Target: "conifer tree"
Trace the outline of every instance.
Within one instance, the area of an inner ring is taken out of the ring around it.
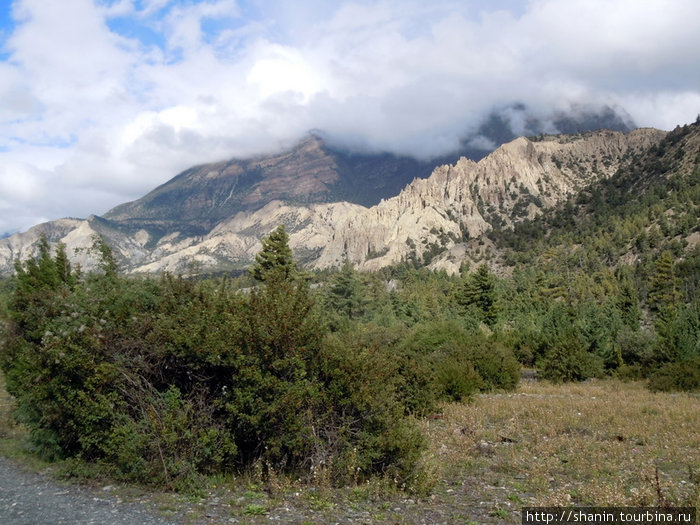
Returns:
[[[76,275],[74,273],[67,255],[65,245],[62,243],[57,243],[54,259],[54,263],[57,274],[60,281],[69,285],[70,286],[74,285],[77,279]]]
[[[680,294],[678,290],[678,281],[675,275],[675,263],[674,258],[671,252],[667,250],[662,253],[657,260],[654,267],[654,271],[650,279],[650,286],[648,298],[648,303],[652,310],[657,314],[658,318],[662,322],[671,318],[680,301]]]
[[[98,266],[104,273],[106,277],[113,278],[117,276],[118,266],[112,250],[101,235],[97,234],[93,236],[93,244],[91,248],[91,251],[98,256],[99,261]]]
[[[477,307],[483,314],[485,323],[492,326],[496,320],[497,308],[496,301],[495,278],[485,263],[480,265],[476,272],[469,277],[457,299],[460,306],[467,307],[473,305]]]
[[[631,270],[627,267],[622,267],[616,272],[618,277],[619,287],[619,292],[616,298],[616,305],[620,312],[622,320],[627,326],[633,330],[639,329],[639,323],[641,316],[641,310],[637,290],[632,279]]]
[[[325,299],[325,303],[328,307],[349,319],[354,319],[363,313],[364,301],[360,290],[361,284],[356,275],[352,264],[346,259],[340,271],[333,279],[331,283]]]
[[[256,280],[260,282],[265,282],[273,273],[278,278],[285,280],[291,279],[297,276],[297,270],[296,266],[289,243],[289,237],[285,229],[284,225],[281,225],[262,240],[262,250],[256,255],[254,267],[252,268],[251,273]]]
[[[70,288],[75,284],[75,276],[72,272],[70,264],[65,253],[65,249],[61,244],[57,247],[55,259],[51,257],[49,242],[43,234],[39,239],[38,247],[39,254],[37,258],[28,260],[22,263],[18,260],[14,262],[15,272],[15,291],[10,302],[11,313],[20,328],[27,331],[27,337],[32,337],[38,340],[42,335],[41,327],[51,307],[54,295],[64,286]]]

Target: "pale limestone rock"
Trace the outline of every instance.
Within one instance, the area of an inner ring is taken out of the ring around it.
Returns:
[[[493,221],[498,220],[509,226],[523,218],[532,218],[596,179],[611,176],[619,167],[623,155],[629,151],[641,151],[663,138],[666,132],[644,129],[627,134],[605,131],[576,136],[550,137],[540,142],[534,142],[522,137],[502,146],[478,163],[462,158],[453,166],[439,166],[428,179],[415,180],[398,195],[360,213],[337,225],[335,234],[313,265],[318,268],[337,266],[346,258],[365,270],[374,270],[415,256],[421,259],[432,244],[449,250],[467,234],[469,238],[478,237],[490,229]],[[456,271],[461,263],[444,258],[440,265],[449,271]]]

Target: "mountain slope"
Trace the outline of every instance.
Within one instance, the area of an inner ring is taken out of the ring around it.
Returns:
[[[618,132],[604,131],[565,136],[553,136],[537,141],[519,138],[501,147],[477,163],[463,158],[457,164],[438,167],[429,178],[412,182],[401,194],[355,216],[336,228],[336,233],[315,263],[317,267],[335,266],[346,258],[369,270],[406,260],[416,260],[427,264],[433,256],[460,243],[480,236],[494,227],[508,227],[527,218],[531,218],[552,207],[594,181],[611,177],[634,153],[640,153],[658,142],[665,136],[665,132],[651,129],[640,129],[626,134]],[[461,261],[444,260],[442,266],[455,272]]]
[[[330,202],[346,201],[367,206],[375,204],[382,198],[394,197],[412,178],[429,176],[432,167],[430,163],[407,157],[399,157],[389,154],[353,154],[328,146],[319,135],[310,135],[295,147],[279,154],[244,160],[237,159],[194,167],[184,172],[135,201],[117,206],[104,215],[106,219],[131,224],[156,224],[174,221],[178,223],[186,222],[207,230],[219,221],[242,211],[256,211],[275,199],[301,205]]]
[[[249,265],[259,248],[259,239],[284,222],[291,234],[290,243],[299,261],[317,268],[339,265],[347,258],[363,269],[374,269],[406,260],[456,272],[462,260],[489,247],[485,232],[510,228],[556,206],[596,181],[606,180],[637,155],[660,143],[666,132],[642,128],[628,133],[608,131],[517,139],[502,146],[477,163],[466,158],[435,168],[429,178],[417,178],[427,164],[390,155],[350,154],[329,148],[318,136],[311,135],[297,147],[280,155],[201,166],[187,171],[138,200],[116,207],[103,217],[92,216],[84,221],[66,219],[33,228],[27,233],[0,240],[0,269],[11,273],[13,259],[32,256],[35,242],[43,231],[52,242],[62,241],[87,269],[92,260],[87,250],[95,234],[101,234],[112,246],[125,272],[185,272],[240,269]],[[403,182],[410,175],[412,182],[406,186]]]
[[[606,131],[570,136],[553,136],[536,142],[521,138],[503,146],[477,163],[463,158],[455,164],[437,167],[428,179],[416,179],[398,195],[369,208],[345,202],[316,204],[301,206],[274,200],[261,209],[241,212],[221,222],[206,235],[194,236],[174,232],[158,241],[151,253],[130,268],[135,272],[185,271],[191,263],[207,268],[231,269],[248,266],[259,248],[259,239],[280,223],[285,223],[290,234],[290,243],[298,259],[317,268],[340,265],[345,257],[364,269],[375,269],[405,260],[427,263],[437,254],[447,250],[447,255],[438,266],[454,271],[459,268],[460,258],[450,257],[455,251],[465,253],[464,241],[480,237],[495,226],[510,225],[552,207],[591,182],[611,176],[620,166],[624,158],[643,151],[663,138],[665,132],[643,128],[626,134]]]
[[[565,207],[531,221],[517,225],[513,232],[505,230],[494,232],[493,239],[501,248],[527,254],[541,253],[553,249],[561,249],[565,254],[573,249],[586,251],[595,260],[601,260],[609,266],[619,262],[630,263],[649,258],[653,253],[670,250],[677,256],[700,245],[700,118],[694,124],[678,127],[657,143],[628,159],[612,177],[591,185],[569,199]]]

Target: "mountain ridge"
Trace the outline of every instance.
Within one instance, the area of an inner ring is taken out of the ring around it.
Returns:
[[[496,225],[510,225],[524,218],[529,218],[563,201],[570,194],[595,180],[609,177],[617,170],[625,155],[640,152],[663,138],[667,132],[643,128],[627,133],[603,131],[574,135],[549,137],[545,140],[535,141],[522,137],[503,145],[477,163],[463,158],[455,164],[437,167],[429,178],[414,181],[394,199],[383,202],[338,228],[338,232],[316,263],[316,267],[336,266],[346,258],[367,270],[374,270],[406,259],[426,261],[424,255],[437,249],[448,250],[461,241],[479,237]],[[458,270],[461,260],[441,266],[453,272]],[[362,253],[378,253],[380,246],[386,253],[368,260]]]
[[[515,139],[476,162],[463,157],[455,163],[435,167],[428,178],[415,177],[398,192],[369,207],[346,201],[324,202],[322,197],[339,178],[333,176],[333,164],[320,137],[309,136],[296,148],[279,155],[245,161],[233,161],[199,166],[187,170],[137,201],[117,206],[102,217],[92,215],[83,221],[67,220],[37,226],[26,233],[0,240],[0,267],[5,274],[11,272],[13,259],[33,256],[31,241],[44,232],[51,242],[64,242],[76,261],[89,268],[92,263],[87,250],[94,235],[102,235],[112,246],[125,271],[132,273],[211,271],[226,271],[246,267],[259,249],[259,239],[280,224],[286,224],[290,232],[290,244],[301,261],[314,268],[337,266],[347,259],[362,269],[370,270],[408,260],[456,272],[473,242],[495,227],[508,227],[554,206],[593,181],[610,177],[628,157],[660,142],[667,132],[642,128],[628,133],[605,131]],[[234,213],[208,212],[223,202],[225,207],[230,190],[208,192],[207,181],[229,177],[241,162],[267,166],[291,166],[282,161],[292,158],[299,165],[319,168],[305,178],[319,202],[302,203],[284,193],[284,183],[309,174],[301,170],[276,178],[271,176],[264,185],[252,185],[240,199],[249,198],[249,206],[233,207]],[[159,205],[149,211],[147,204],[174,187],[176,196],[184,180],[191,186],[179,202],[191,213],[179,221],[174,213],[159,215]],[[282,194],[262,191],[273,186]],[[371,157],[359,157],[358,166]]]
[[[433,164],[409,157],[392,155],[387,153],[377,154],[348,153],[341,149],[329,146],[319,134],[311,133],[292,148],[277,154],[243,159],[235,159],[196,166],[184,171],[137,200],[116,206],[104,214],[105,219],[126,222],[188,220],[207,228],[213,227],[217,221],[234,215],[240,211],[255,211],[274,199],[304,205],[316,203],[345,201],[368,206],[375,204],[383,197],[393,196],[415,177],[429,176]]]

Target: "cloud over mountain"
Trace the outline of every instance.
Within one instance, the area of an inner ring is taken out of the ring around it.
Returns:
[[[528,114],[553,127],[556,114],[607,107],[618,108],[638,125],[666,128],[694,120],[700,108],[699,32],[700,4],[691,0],[660,1],[602,0],[465,1],[295,2],[270,1],[78,0],[16,0],[12,3],[11,20],[0,32],[0,232],[23,229],[43,219],[102,212],[118,203],[135,198],[192,164],[282,149],[311,129],[321,129],[338,144],[356,148],[372,148],[427,157],[452,150],[496,108],[502,112],[516,102],[526,105]],[[520,116],[515,112],[507,121],[517,128]]]

